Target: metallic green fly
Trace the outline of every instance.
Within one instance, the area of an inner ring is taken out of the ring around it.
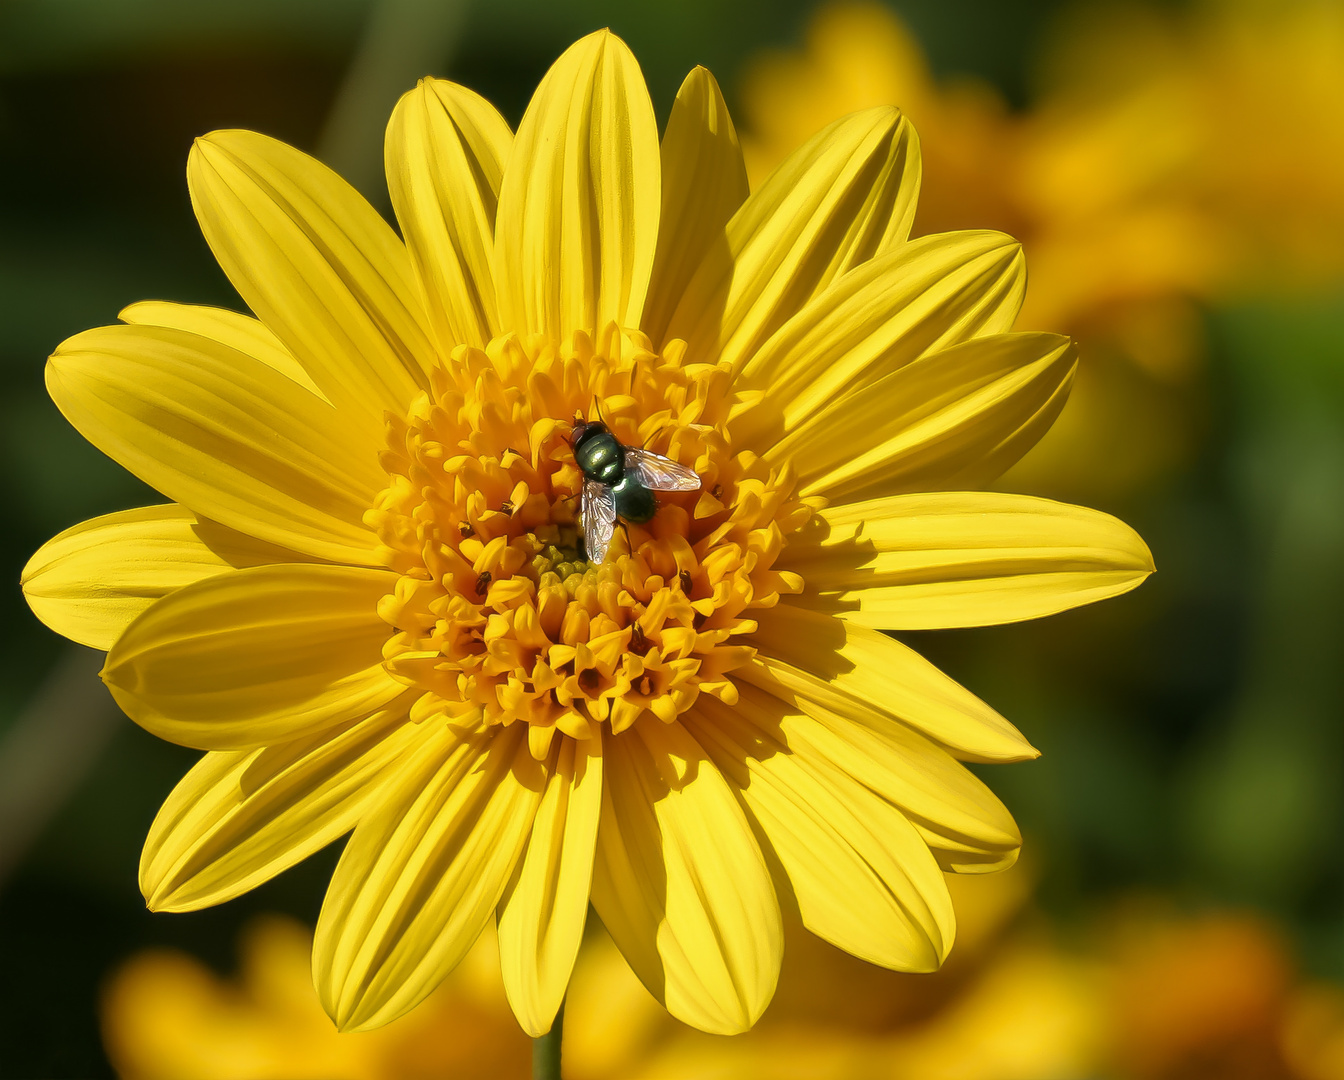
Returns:
[[[701,487],[700,479],[694,471],[666,457],[641,448],[621,445],[603,421],[576,420],[570,438],[575,460],[584,475],[580,517],[588,560],[603,563],[618,518],[635,525],[652,520],[658,507],[653,491],[691,491]]]

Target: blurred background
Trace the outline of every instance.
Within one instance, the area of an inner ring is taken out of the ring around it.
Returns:
[[[544,69],[578,35],[609,24],[638,54],[661,118],[688,68],[703,63],[718,75],[743,138],[754,183],[830,119],[878,103],[901,105],[920,132],[926,169],[916,232],[999,227],[1024,241],[1031,283],[1019,328],[1064,331],[1080,340],[1081,372],[1060,423],[1000,486],[1096,506],[1135,525],[1152,546],[1160,572],[1134,595],[1037,623],[908,638],[1015,722],[1044,754],[1033,762],[980,770],[1017,816],[1027,840],[1022,863],[1006,874],[955,882],[960,940],[938,976],[894,976],[844,957],[794,928],[777,999],[756,1031],[732,1041],[688,1032],[657,1009],[596,929],[576,973],[566,1034],[566,1076],[1015,1080],[1344,1079],[1344,3],[1291,0],[1096,4],[1067,0],[922,0],[814,5],[806,0],[570,0],[0,0],[0,499],[3,503],[0,682],[0,1076],[145,1080],[398,1080],[525,1075],[529,1044],[508,1015],[489,948],[481,948],[431,1002],[380,1033],[335,1036],[310,990],[307,944],[336,851],[328,851],[236,902],[199,914],[149,915],[135,885],[139,847],[158,805],[195,756],[145,734],[118,713],[94,676],[101,658],[58,639],[27,612],[17,584],[25,559],[53,533],[95,514],[160,500],[76,436],[45,397],[42,364],[59,341],[144,298],[238,306],[193,222],[183,174],[191,138],[216,127],[252,127],[318,154],[385,209],[380,137],[392,104],[422,73],[449,76],[485,94],[515,124]]]

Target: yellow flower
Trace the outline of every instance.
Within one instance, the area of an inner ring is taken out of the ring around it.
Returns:
[[[453,974],[421,1008],[401,1023],[369,1032],[342,1035],[333,1029],[313,990],[310,968],[311,930],[286,918],[272,915],[253,920],[242,931],[238,975],[226,981],[191,956],[174,950],[152,949],[136,953],[110,976],[101,995],[100,1018],[105,1051],[120,1080],[402,1080],[447,1076],[469,1080],[526,1075],[530,1047],[508,1012],[491,935],[486,932]]]
[[[258,318],[157,302],[62,344],[48,366],[49,391],[74,426],[175,503],[97,518],[56,537],[32,559],[23,577],[32,608],[60,632],[109,651],[104,678],[127,714],[158,736],[209,751],[169,797],[146,841],[140,883],[153,909],[188,911],[236,896],[352,829],[317,926],[313,970],[323,1005],[345,1031],[375,1028],[429,995],[495,917],[507,997],[529,1034],[548,1030],[568,983],[590,901],[638,977],[674,1015],[709,1032],[741,1032],[759,1017],[774,991],[782,949],[779,886],[813,932],[861,957],[898,970],[936,969],[953,942],[953,913],[941,869],[985,871],[1011,864],[1021,841],[1007,811],[958,760],[1015,761],[1036,753],[1011,725],[908,648],[878,631],[1003,623],[1047,614],[1134,588],[1152,568],[1143,541],[1113,517],[1037,499],[976,492],[1033,443],[1061,406],[1075,362],[1067,338],[1008,332],[1024,292],[1023,258],[1010,237],[980,231],[906,241],[920,175],[915,134],[895,108],[870,109],[826,128],[749,198],[737,139],[712,76],[697,69],[680,90],[660,147],[648,93],[627,46],[604,31],[577,42],[549,71],[515,135],[483,99],[452,83],[427,80],[401,100],[388,127],[388,178],[405,245],[353,190],[313,159],[259,134],[220,131],[197,142],[187,170],[194,206],[213,253]],[[600,412],[622,444],[646,446],[696,471],[701,489],[666,497],[653,520],[618,533],[601,565],[583,560],[574,503],[584,480],[568,445],[571,419]]]

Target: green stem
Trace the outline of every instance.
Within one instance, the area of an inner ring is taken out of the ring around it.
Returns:
[[[563,1001],[549,1032],[533,1040],[533,1065],[532,1072],[533,1080],[561,1080],[561,1048],[564,1013]]]

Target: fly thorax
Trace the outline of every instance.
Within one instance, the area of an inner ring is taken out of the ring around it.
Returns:
[[[575,454],[579,464],[585,473],[593,479],[605,484],[612,485],[620,481],[623,472],[622,453],[621,446],[611,434],[599,433],[586,440],[576,449]]]

